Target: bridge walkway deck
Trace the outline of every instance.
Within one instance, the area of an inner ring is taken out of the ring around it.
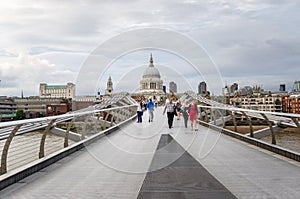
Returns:
[[[247,198],[300,198],[300,168],[298,163],[278,156],[236,140],[212,130],[199,126],[199,131],[193,132],[188,128],[184,129],[182,120],[174,120],[174,128],[168,130],[166,116],[162,116],[162,109],[160,108],[155,111],[154,123],[149,123],[145,113],[143,123],[133,122],[120,128],[115,132],[97,141],[83,149],[73,154],[5,189],[0,192],[0,198],[38,198],[42,197],[49,198],[155,198],[155,194],[141,195],[141,191],[149,190],[149,184],[162,183],[159,178],[148,178],[147,175],[158,171],[182,160],[185,150],[172,152],[176,143],[181,145],[187,151],[191,158],[183,160],[187,162],[193,159],[204,168],[202,172],[208,172],[214,178],[198,178],[199,182],[207,182],[197,187],[202,190],[206,187],[216,193],[220,190],[229,190],[228,197]],[[161,148],[160,141],[163,134],[169,134],[174,141]],[[171,154],[162,158],[156,157],[160,149],[167,150]],[[165,193],[170,191],[171,187],[159,190]],[[177,192],[191,192],[196,191],[183,189]],[[190,194],[190,198],[198,198],[197,195]],[[178,195],[178,198],[187,197],[189,195]],[[179,183],[181,178],[175,178]],[[159,191],[152,188],[152,192]],[[193,172],[187,175],[193,176]],[[181,184],[175,183],[177,187]]]

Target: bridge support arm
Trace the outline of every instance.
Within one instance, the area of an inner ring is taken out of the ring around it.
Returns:
[[[261,113],[261,114],[263,117],[267,122],[269,126],[271,132],[272,140],[272,144],[276,145],[276,140],[274,131],[272,125],[272,123],[267,117],[264,113]]]
[[[227,114],[222,113],[222,110],[218,110],[219,113],[222,120],[222,127],[225,128],[226,127],[226,123],[224,118],[224,114],[225,115]]]
[[[64,148],[69,146],[69,132],[73,123],[75,122],[76,118],[75,116],[70,122],[67,128],[65,135],[64,144]]]
[[[1,164],[0,173],[1,175],[7,172],[7,160],[9,147],[16,133],[20,128],[23,125],[19,125],[15,126],[13,130],[11,132],[9,136],[6,140],[5,144],[3,148],[1,159]]]
[[[106,115],[104,119],[105,124],[104,125],[105,129],[109,128],[109,126],[107,124],[109,119],[112,119],[113,116],[112,116],[110,111],[109,111],[105,113],[107,114]],[[111,118],[109,118],[110,115]]]
[[[111,115],[110,126],[111,128],[113,126],[113,122],[115,117],[114,113],[113,115],[111,111]]]
[[[81,139],[81,140],[85,139],[87,132],[87,124],[90,118],[90,115],[86,115],[86,117],[82,126]]]
[[[299,120],[297,118],[291,118],[295,124],[298,128],[300,131],[300,127]]]
[[[246,118],[248,122],[249,126],[250,133],[250,137],[254,137],[253,131],[253,127],[251,117],[250,117],[243,111],[241,111],[242,113]]]
[[[235,113],[234,111],[231,111],[231,114],[234,126],[234,131],[237,132],[237,125]]]
[[[214,109],[212,107],[211,109],[211,118],[212,116],[211,120],[213,118],[214,125],[216,125],[216,114]]]
[[[49,131],[53,124],[56,120],[57,119],[53,119],[53,121],[52,119],[46,127],[43,133],[40,144],[39,158],[43,158],[45,155],[45,143],[46,137],[49,132]]]
[[[208,122],[208,113],[207,108],[204,108],[205,118],[204,120],[207,124]]]

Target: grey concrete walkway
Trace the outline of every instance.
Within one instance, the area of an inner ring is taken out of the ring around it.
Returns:
[[[300,198],[300,166],[299,162],[294,161],[257,147],[237,140],[204,127],[199,126],[199,130],[197,133],[193,133],[188,130],[183,130],[183,132],[172,136],[182,146],[196,159],[216,178],[228,189],[236,196],[240,198]]]
[[[166,116],[162,116],[162,109],[157,109],[155,113],[154,123],[148,123],[147,113],[142,124],[134,122],[121,128],[116,132],[96,142],[82,150],[19,182],[1,191],[0,198],[137,198],[148,170],[155,172],[171,164],[181,157],[180,153],[165,160],[160,161],[155,166],[151,165],[152,160],[162,134],[169,133],[182,146],[207,170],[222,184],[238,198],[300,198],[300,167],[293,161],[289,162],[274,155],[246,144],[203,127],[196,132],[192,132],[188,129],[183,128],[183,121],[174,120],[174,128],[168,130]]]

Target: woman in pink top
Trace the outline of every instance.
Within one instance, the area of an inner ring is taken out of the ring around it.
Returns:
[[[195,100],[193,99],[189,109],[189,113],[191,124],[192,131],[193,130],[197,131],[198,130],[197,127],[197,120],[196,122],[198,113],[197,105],[195,104]]]

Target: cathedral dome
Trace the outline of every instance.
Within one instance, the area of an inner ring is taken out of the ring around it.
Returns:
[[[145,70],[143,74],[143,78],[159,78],[161,77],[158,69],[154,67],[153,62],[152,55],[151,53],[150,62],[150,63],[146,70]]]
[[[153,67],[150,67],[150,66],[144,71],[143,76],[143,78],[155,78],[153,77],[157,78],[160,78],[160,74],[157,68]]]

